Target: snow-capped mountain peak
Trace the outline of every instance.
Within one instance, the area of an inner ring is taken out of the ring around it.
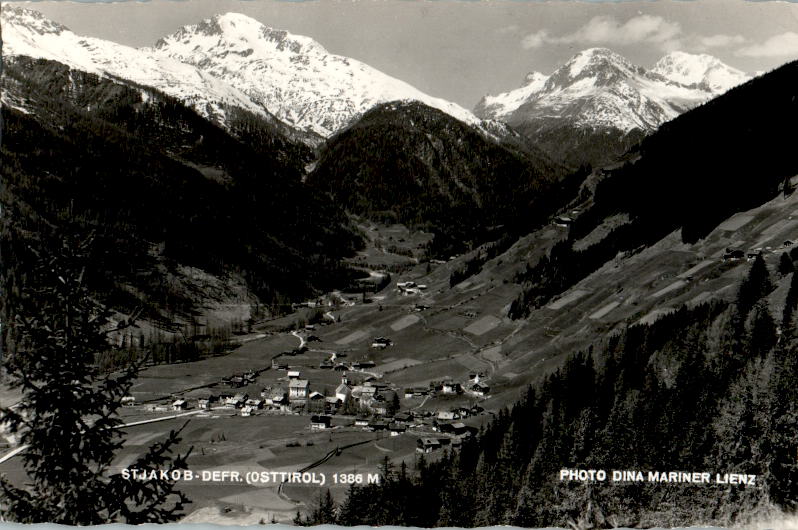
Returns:
[[[64,26],[51,21],[36,11],[4,5],[0,14],[3,31],[3,52],[6,57],[23,56],[57,61],[74,69],[133,82],[140,85],[152,87],[181,100],[204,116],[225,125],[229,108],[237,107],[261,116],[271,121],[275,119],[263,106],[253,101],[239,90],[188,64],[163,56],[157,56],[150,52],[96,38],[77,35]]]
[[[557,87],[566,87],[583,80],[590,79],[597,85],[607,85],[629,77],[644,75],[644,70],[630,62],[622,56],[606,48],[591,48],[578,53],[552,74],[548,81],[547,90],[551,90]]]
[[[193,25],[186,26],[174,33],[159,40],[155,45],[155,49],[166,49],[191,42],[203,37],[211,40],[216,48],[212,47],[208,50],[217,53],[229,52],[251,55],[259,48],[258,52],[286,52],[297,54],[313,52],[320,53],[327,53],[325,49],[313,39],[266,26],[254,19],[245,15],[231,12],[215,16]]]
[[[566,121],[576,128],[611,128],[625,133],[636,129],[647,132],[654,130],[662,123],[746,80],[746,75],[709,56],[696,56],[680,52],[672,53],[661,59],[653,70],[647,70],[607,48],[591,48],[579,52],[554,71],[543,83],[532,90],[526,85],[498,96],[485,96],[474,110],[480,117],[504,120],[512,126],[545,119],[550,124],[553,120]]]
[[[705,54],[692,54],[675,50],[660,59],[654,66],[651,71],[660,75],[672,81],[686,85],[696,85],[705,84],[713,93],[721,93],[750,79],[748,75],[741,71],[727,65],[715,57]]]
[[[357,60],[329,53],[323,46],[311,38],[268,27],[245,15],[227,13],[181,29],[159,41],[153,49],[153,53],[189,64],[218,79],[238,88],[255,101],[263,105],[282,120],[296,127],[311,130],[324,136],[332,135],[376,104],[397,100],[416,100],[443,111],[468,124],[481,126],[480,120],[467,110],[451,102],[430,96],[404,82],[389,76]]]
[[[29,9],[13,6],[2,6],[2,19],[3,23],[19,27],[25,27],[31,32],[40,35],[59,35],[64,32],[69,30],[66,26],[50,20],[46,18],[39,12]]]

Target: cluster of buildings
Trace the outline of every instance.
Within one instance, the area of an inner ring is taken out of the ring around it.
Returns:
[[[431,381],[428,389],[420,388],[410,388],[405,390],[405,395],[407,398],[414,397],[418,397],[429,394],[433,394],[456,395],[466,393],[479,397],[484,397],[488,395],[490,391],[490,387],[482,381],[482,374],[471,373],[467,382],[461,383],[448,378],[441,381]]]
[[[257,373],[252,370],[247,371],[242,374],[235,374],[231,376],[222,378],[220,384],[236,388],[239,388],[255,382],[257,377]]]

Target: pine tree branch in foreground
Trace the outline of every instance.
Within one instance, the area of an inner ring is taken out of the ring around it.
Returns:
[[[25,486],[13,485],[4,478],[0,482],[0,511],[6,520],[28,523],[45,522],[79,525],[125,522],[130,524],[176,521],[188,499],[175,488],[175,482],[167,479],[125,480],[119,475],[110,475],[111,464],[124,442],[119,415],[122,397],[128,395],[142,365],[134,362],[119,374],[101,374],[95,363],[97,354],[108,349],[107,330],[114,327],[112,313],[93,297],[86,285],[92,262],[92,239],[72,236],[50,237],[37,233],[35,239],[13,225],[5,211],[2,255],[13,256],[16,266],[3,271],[3,320],[9,324],[3,336],[4,366],[8,383],[22,392],[22,400],[12,408],[0,409],[5,429],[28,448],[20,457],[29,481]],[[174,431],[163,441],[155,444],[134,464],[141,469],[173,470],[186,468],[186,455],[173,457],[172,452],[179,442],[179,431]],[[131,318],[122,325],[131,325]]]

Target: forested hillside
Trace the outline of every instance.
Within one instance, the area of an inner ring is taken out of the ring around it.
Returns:
[[[405,103],[395,102],[377,106],[369,111],[357,122],[331,139],[322,153],[316,169],[307,179],[310,184],[328,192],[348,210],[382,220],[396,221],[434,232],[436,236],[433,253],[441,255],[460,251],[471,244],[496,239],[508,230],[524,233],[547,219],[575,191],[574,180],[560,181],[567,172],[537,151],[526,151],[490,140],[475,130],[439,111],[416,102]]]
[[[93,287],[117,307],[145,304],[155,313],[164,308],[177,315],[192,310],[192,293],[173,292],[165,276],[179,265],[190,265],[214,274],[239,273],[259,298],[276,309],[278,305],[349,280],[354,273],[339,264],[340,257],[350,254],[359,243],[342,211],[301,182],[302,168],[312,155],[306,147],[282,138],[264,121],[242,112],[230,126],[232,134],[205,120],[175,100],[151,90],[71,70],[57,63],[39,60],[19,60],[7,65],[4,72],[3,203],[24,233],[71,231],[81,233],[96,232],[95,252],[103,271]]]
[[[798,354],[794,313],[798,299],[798,276],[793,275],[780,336],[765,300],[774,286],[762,259],[755,261],[740,288],[736,304],[716,303],[680,310],[649,325],[632,325],[585,351],[574,353],[560,369],[529,389],[523,399],[509,410],[500,411],[494,421],[460,449],[432,463],[419,456],[412,472],[405,468],[383,471],[383,484],[351,488],[341,507],[322,502],[308,522],[337,522],[344,525],[479,526],[506,524],[524,527],[642,527],[740,523],[774,509],[795,511],[798,498],[798,464],[794,456],[796,436],[793,427],[798,416],[798,391],[794,383]],[[620,470],[710,472],[712,483],[560,481],[560,469]],[[756,474],[755,486],[715,484],[716,474]]]
[[[548,257],[532,265],[516,280],[524,285],[524,291],[513,304],[511,317],[520,318],[600,267],[619,252],[630,251],[652,244],[675,230],[680,230],[683,241],[692,243],[706,236],[714,227],[734,213],[760,205],[780,193],[792,193],[788,180],[798,174],[798,160],[794,155],[792,128],[798,116],[798,107],[794,87],[798,81],[798,62],[793,62],[735,88],[725,94],[662,125],[658,131],[643,140],[622,167],[606,172],[598,181],[590,201],[571,226],[566,241],[554,248]],[[586,249],[576,250],[572,244],[587,235],[608,217],[620,213],[629,215],[630,222],[613,230],[609,234]]]

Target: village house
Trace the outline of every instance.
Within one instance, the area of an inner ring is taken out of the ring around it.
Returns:
[[[407,429],[406,425],[404,425],[397,423],[391,423],[388,427],[391,437],[398,436],[405,433]]]
[[[244,393],[237,393],[230,397],[225,400],[225,407],[230,408],[239,408],[243,407],[245,402],[248,398],[248,395]]]
[[[293,400],[296,399],[303,400],[308,397],[309,385],[309,381],[302,379],[292,379],[289,384],[289,398]]]
[[[459,414],[453,411],[439,411],[436,417],[438,420],[447,421],[451,421],[460,418]]]
[[[209,410],[213,404],[218,402],[219,397],[211,394],[204,397],[198,398],[197,405],[198,409],[205,410]]]
[[[471,436],[471,432],[467,426],[460,422],[450,424],[440,424],[440,430],[441,432],[454,435],[454,436],[463,438]]]
[[[490,387],[482,383],[477,382],[470,387],[471,392],[478,396],[483,397],[487,395],[490,391]]]
[[[557,216],[553,221],[554,224],[561,227],[569,227],[573,224],[573,220],[571,217],[565,216]]]
[[[433,438],[419,438],[417,441],[417,451],[423,453],[431,453],[441,448],[441,444],[437,439]]]
[[[395,415],[395,421],[398,423],[407,424],[413,421],[413,416],[411,412],[402,412]]]
[[[359,427],[368,427],[370,422],[369,418],[365,417],[357,417],[354,422],[354,426]]]
[[[451,381],[445,381],[442,385],[441,391],[445,394],[457,394],[462,393],[462,387],[460,383]]]
[[[311,418],[311,430],[322,430],[329,429],[331,425],[331,417],[324,415],[313,415]]]
[[[182,411],[187,409],[188,408],[188,404],[186,400],[184,399],[178,399],[173,402],[172,403],[172,410],[175,411]]]
[[[352,390],[353,396],[357,397],[361,400],[367,399],[366,400],[373,398],[377,390],[375,387],[367,385],[356,385]]]
[[[371,347],[373,348],[384,349],[393,344],[390,339],[383,337],[378,337],[373,340]]]
[[[336,397],[325,397],[325,412],[335,413],[341,407],[343,403]]]
[[[376,367],[376,363],[373,361],[363,360],[365,361],[359,361],[352,364],[352,369],[359,370],[363,370]]]
[[[249,417],[254,413],[255,409],[254,407],[247,405],[245,405],[241,410],[240,415],[243,417]]]
[[[288,379],[299,379],[300,377],[300,371],[294,370],[289,370],[287,374]]]
[[[388,426],[386,422],[382,421],[373,421],[369,423],[369,429],[373,431],[381,431],[386,430]]]
[[[252,399],[247,399],[245,402],[245,406],[248,406],[253,408],[254,409],[262,409],[264,405],[264,400],[260,399],[250,398]]]
[[[136,402],[136,398],[133,396],[128,395],[121,398],[121,405],[126,407],[135,406]]]

